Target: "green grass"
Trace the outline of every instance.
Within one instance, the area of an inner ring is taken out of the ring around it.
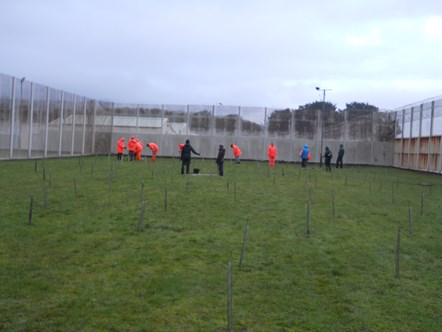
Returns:
[[[225,163],[225,176],[181,176],[179,160],[160,159],[155,162],[118,162],[105,156],[40,161],[8,161],[0,163],[0,331],[225,331],[227,326],[227,267],[229,260],[233,265],[233,325],[235,331],[440,331],[442,324],[442,219],[441,208],[442,180],[440,176],[396,169],[364,167],[348,167],[327,173],[317,166],[301,169],[299,164],[280,164],[269,170],[266,163],[243,162],[239,165]],[[395,251],[399,224],[401,228],[400,255],[400,278],[395,278]],[[204,173],[216,173],[214,161],[192,161]],[[246,223],[249,225],[247,247],[242,267],[238,267]],[[147,202],[142,232],[138,231],[142,199]],[[310,235],[306,231],[307,203],[310,199]],[[30,196],[34,199],[32,221],[29,225]],[[409,205],[412,209],[412,234],[408,228]],[[335,219],[332,214],[332,195],[335,200]],[[421,196],[425,202],[421,216]]]

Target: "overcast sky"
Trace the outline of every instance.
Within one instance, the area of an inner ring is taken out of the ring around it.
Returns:
[[[321,101],[323,96],[315,87],[326,89],[326,100],[341,108],[353,101],[369,103],[383,109],[392,109],[442,94],[442,0],[267,0],[0,0],[0,72],[92,98],[127,103],[156,104],[214,104],[295,108],[314,101]]]

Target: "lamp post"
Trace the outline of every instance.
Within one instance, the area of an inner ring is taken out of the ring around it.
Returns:
[[[322,156],[323,144],[324,128],[324,124],[325,106],[325,99],[326,91],[330,91],[332,89],[321,89],[320,87],[316,87],[316,90],[321,91],[323,91],[322,111],[321,120],[321,134],[320,149],[319,153],[320,157],[320,167],[322,167]]]

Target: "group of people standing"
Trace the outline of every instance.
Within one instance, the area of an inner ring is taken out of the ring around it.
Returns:
[[[325,162],[325,170],[331,172],[331,160],[333,156],[332,152],[331,151],[327,145],[325,148],[324,156]],[[343,166],[343,159],[345,151],[343,145],[344,144],[340,144],[340,147],[338,151],[338,156],[336,162],[336,168],[342,168]]]
[[[132,161],[137,160],[141,160],[141,154],[143,150],[143,143],[138,139],[134,137],[136,136],[131,136],[128,142],[126,148],[125,142],[125,138],[123,137],[120,138],[117,143],[117,160],[122,160],[123,154],[125,149],[129,150],[128,151],[129,160]],[[152,155],[151,159],[154,161],[156,160],[159,149],[158,145],[154,142],[150,142],[145,145],[152,151]]]
[[[299,152],[299,156],[301,160],[301,167],[306,168],[311,157],[311,153],[308,145],[306,144]],[[272,143],[268,146],[267,151],[269,159],[269,166],[274,168],[275,164],[275,160],[277,155],[277,151],[276,146]],[[331,171],[331,160],[333,156],[331,151],[327,145],[323,156],[325,160],[326,171]],[[340,167],[341,169],[343,166],[343,159],[345,151],[342,143],[340,146],[336,163],[336,168]]]
[[[117,159],[122,161],[123,151],[127,148],[130,161],[137,160],[141,160],[141,153],[143,149],[143,143],[138,139],[131,135],[126,147],[124,142],[125,140],[123,136],[117,143]],[[188,138],[184,144],[180,143],[179,148],[180,160],[182,161],[181,170],[181,174],[189,173],[191,158],[192,153],[199,156],[201,153],[196,152],[190,144],[190,140]],[[225,154],[225,149],[223,145],[219,145],[218,154],[215,161],[218,167],[218,172],[220,176],[224,176],[224,169],[223,169]],[[301,159],[301,167],[305,168],[311,158],[310,150],[307,144],[298,152]],[[273,142],[271,142],[267,149],[270,167],[274,167],[277,154],[278,154],[277,149]],[[327,145],[324,154],[326,171],[331,171],[331,161],[333,154]],[[343,168],[343,159],[345,150],[342,143],[340,146],[336,163],[336,168]],[[152,151],[152,161],[156,160],[159,151],[159,147],[156,143],[150,142],[145,145]],[[240,164],[240,157],[242,153],[241,149],[235,144],[230,145],[234,156],[236,164]]]
[[[310,151],[308,145],[305,145],[303,149],[300,150],[299,154],[302,161],[302,167],[307,167],[307,164],[311,157]],[[333,156],[332,152],[329,148],[327,145],[323,156],[325,161],[325,170],[331,172],[331,160]],[[342,143],[340,146],[336,163],[336,168],[340,167],[341,169],[343,166],[343,159],[345,151]]]
[[[124,137],[120,138],[117,143],[117,159],[122,160],[123,153],[127,148],[130,161],[141,160],[141,153],[143,150],[143,143],[138,139],[133,136],[132,135],[128,142],[126,147]],[[184,169],[188,175],[189,171],[192,153],[199,155],[201,153],[196,152],[190,144],[190,140],[186,140],[185,144],[180,143],[179,146],[180,159],[182,161],[181,174],[184,174]],[[156,159],[159,151],[159,147],[155,142],[150,142],[145,145],[151,150],[152,154],[151,158],[154,162]]]
[[[181,153],[181,162],[182,160],[181,174],[184,174],[184,169],[187,175],[189,172],[189,167],[191,159],[191,154],[193,153],[200,156],[200,153],[196,152],[190,144],[190,140],[186,140],[186,144],[179,144],[179,148]],[[223,177],[224,174],[224,169],[225,149],[223,145],[219,145],[218,154],[215,160],[218,168],[218,174]],[[241,149],[235,144],[230,144],[231,148],[232,148],[235,159],[235,163],[240,165],[240,157],[242,153]]]

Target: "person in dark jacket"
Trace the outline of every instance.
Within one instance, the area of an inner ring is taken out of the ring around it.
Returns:
[[[338,152],[338,156],[336,162],[336,168],[340,167],[341,169],[343,166],[343,158],[345,150],[344,151],[343,144],[340,144],[340,147]]]
[[[219,175],[222,176],[223,176],[223,166],[225,153],[225,149],[223,145],[219,145],[219,149],[218,154],[216,161],[216,162],[218,166]]]
[[[325,146],[325,151],[324,155],[325,161],[325,170],[331,172],[331,165],[332,153],[328,146],[326,148]]]
[[[191,161],[191,153],[193,153],[199,156],[200,154],[201,153],[196,152],[190,144],[190,143],[189,139],[187,139],[183,148],[181,152],[181,158],[180,158],[182,162],[181,170],[181,174],[184,174],[184,166],[186,169],[186,174],[189,174],[190,163]]]

